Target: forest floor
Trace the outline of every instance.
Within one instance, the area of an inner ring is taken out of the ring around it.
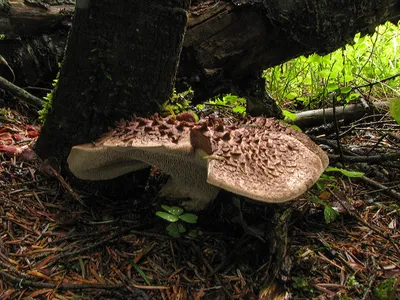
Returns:
[[[399,159],[372,164],[345,165],[345,169],[362,168],[371,181],[338,175],[325,177],[323,190],[315,188],[307,194],[287,204],[275,205],[264,205],[243,201],[241,213],[249,228],[239,221],[239,210],[232,202],[233,195],[224,191],[209,208],[199,214],[198,224],[186,227],[198,229],[198,237],[170,238],[165,229],[167,223],[155,215],[164,199],[158,199],[157,193],[162,177],[157,170],[151,170],[147,184],[137,187],[131,199],[113,200],[72,191],[69,185],[50,164],[37,158],[31,149],[39,133],[40,127],[27,117],[26,111],[21,105],[18,110],[1,109],[0,121],[0,299],[257,299],[261,293],[260,299],[399,299],[400,268],[399,193],[400,180]],[[366,154],[373,147],[372,155],[400,152],[399,130],[386,115],[377,115],[356,125],[342,140],[344,150]],[[279,226],[275,239],[262,236],[264,232],[274,232],[269,226]],[[330,206],[339,213],[336,219],[332,218],[328,224]],[[314,197],[328,206],[307,200]],[[277,217],[284,226],[270,220]],[[380,188],[372,186],[378,182],[384,186]]]

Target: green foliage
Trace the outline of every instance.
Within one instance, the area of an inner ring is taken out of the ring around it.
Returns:
[[[162,205],[161,208],[166,211],[156,211],[156,215],[170,223],[166,228],[169,235],[175,238],[179,238],[181,235],[187,231],[186,228],[182,222],[190,224],[196,224],[197,222],[198,216],[190,213],[184,213],[184,211],[181,207],[173,206]],[[187,234],[191,237],[197,236],[197,230],[192,230]]]
[[[324,216],[326,224],[329,224],[336,220],[336,219],[339,215],[340,214],[329,205],[327,204],[322,200],[318,198],[314,197],[309,197],[309,200],[314,203],[319,204],[324,206]]]
[[[39,119],[44,123],[46,120],[47,116],[51,110],[53,103],[53,97],[56,91],[57,86],[58,82],[58,77],[59,79],[60,72],[58,72],[56,78],[57,79],[54,79],[52,84],[53,88],[53,90],[44,97],[43,98],[45,101],[41,110],[38,111],[39,115]]]
[[[10,114],[11,112],[12,111],[8,108],[3,107],[1,108],[0,109],[0,115],[5,116]]]
[[[390,296],[393,290],[396,280],[395,276],[382,281],[374,290],[375,299],[380,300],[386,300],[390,299]]]
[[[189,89],[185,91],[180,93],[176,93],[176,90],[174,89],[173,93],[169,99],[164,103],[162,104],[161,109],[161,113],[163,116],[167,116],[173,114],[178,114],[181,112],[187,111],[190,109],[191,101],[192,100],[194,95],[194,91],[190,88]],[[195,117],[197,117],[196,113],[195,115],[194,113]]]
[[[390,101],[389,109],[390,111],[390,115],[395,119],[398,124],[400,124],[400,98],[395,98]]]
[[[292,276],[292,287],[297,290],[298,290],[305,292],[313,292],[313,291],[306,277],[302,276]]]
[[[334,176],[330,176],[326,174],[322,174],[316,184],[319,190],[322,191],[329,187],[333,189],[335,189],[337,186],[337,180]]]
[[[302,56],[278,66],[268,69],[264,73],[267,83],[267,89],[280,104],[286,104],[290,99],[304,106],[319,106],[333,96],[347,103],[358,98],[359,94],[353,91],[353,87],[367,84],[381,80],[400,73],[400,62],[397,53],[400,42],[400,32],[399,27],[389,23],[377,27],[373,36],[363,36],[357,34],[352,45],[348,45],[334,52],[324,56],[314,54],[307,57]],[[392,97],[400,83],[400,77],[396,77],[381,84],[374,85],[373,90],[374,94],[378,96]]]
[[[217,109],[221,109],[221,108],[230,110],[235,113],[241,114],[245,114],[246,110],[246,99],[240,97],[236,95],[228,94],[226,94],[222,96],[221,95],[208,100],[204,103],[206,104],[201,104],[197,105],[197,108],[201,110],[206,106],[212,106],[216,108]]]
[[[339,168],[333,167],[329,167],[324,171],[327,172],[339,172],[348,177],[353,178],[357,178],[362,177],[366,174],[365,173],[356,171],[351,171]]]
[[[157,210],[156,215],[159,217],[169,222],[175,222],[179,221],[179,218],[176,216],[172,214],[166,212],[158,211]]]
[[[356,287],[360,285],[360,283],[356,280],[354,275],[350,275],[347,282],[347,285],[351,287]]]
[[[282,110],[282,112],[284,116],[285,120],[292,120],[292,121],[296,119],[297,115],[296,117],[296,114],[289,112],[291,111],[286,110]]]

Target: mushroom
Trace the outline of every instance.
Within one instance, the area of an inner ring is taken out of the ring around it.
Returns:
[[[115,128],[94,143],[74,146],[68,158],[69,167],[73,174],[79,178],[93,180],[106,180],[150,166],[156,166],[171,177],[161,190],[160,195],[181,198],[192,198],[183,204],[187,209],[200,210],[216,197],[220,188],[258,201],[275,203],[289,201],[301,195],[315,183],[328,165],[328,156],[304,134],[274,119],[259,117],[245,117],[241,120],[221,119],[209,117],[196,122],[190,114],[184,113],[174,117],[162,118],[156,115],[149,119],[136,118],[132,121],[120,121]]]

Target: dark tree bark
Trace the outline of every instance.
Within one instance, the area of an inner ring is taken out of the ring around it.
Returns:
[[[95,140],[119,119],[130,119],[134,113],[145,116],[156,112],[160,104],[168,98],[171,93],[181,49],[187,17],[188,0],[177,0],[166,2],[162,0],[119,1],[118,5],[112,0],[94,1],[79,0],[77,6],[57,89],[55,93],[52,108],[43,127],[35,148],[42,158],[54,157],[63,163],[73,145],[89,142]]]

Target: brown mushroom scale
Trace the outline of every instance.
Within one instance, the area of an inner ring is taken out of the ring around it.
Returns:
[[[328,164],[328,156],[304,134],[274,119],[259,117],[245,117],[240,120],[225,119],[209,117],[196,123],[192,115],[186,112],[175,117],[162,118],[156,115],[150,119],[136,118],[132,121],[120,121],[115,128],[94,143],[74,146],[68,158],[69,168],[78,178],[92,180],[107,180],[149,166],[156,166],[171,177],[161,191],[161,195],[180,198],[191,198],[183,204],[188,209],[202,209],[215,198],[220,188],[263,202],[285,202],[300,196],[315,183]]]

